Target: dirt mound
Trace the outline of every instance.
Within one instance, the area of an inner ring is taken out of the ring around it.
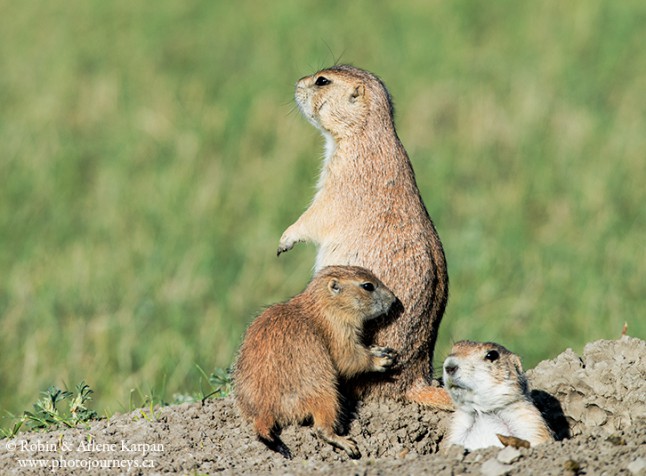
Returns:
[[[540,362],[537,367],[527,373],[533,388],[539,388],[549,393],[561,403],[572,435],[582,434],[586,428],[599,427],[610,433],[627,428],[638,419],[646,417],[646,341],[625,337],[617,341],[599,341],[586,345],[580,358],[570,348],[553,360]]]
[[[359,444],[363,457],[355,462],[314,436],[309,427],[287,427],[281,436],[292,451],[295,459],[287,461],[257,441],[248,425],[241,420],[231,398],[199,404],[188,404],[156,409],[154,414],[139,411],[96,422],[86,429],[69,429],[43,433],[20,434],[16,439],[0,441],[0,474],[161,474],[165,473],[284,474],[442,474],[646,474],[646,341],[625,337],[618,341],[600,341],[587,345],[581,358],[569,350],[550,361],[543,362],[528,373],[537,403],[546,414],[560,438],[570,434],[571,438],[529,449],[488,449],[466,453],[459,447],[444,448],[442,442],[451,414],[429,410],[418,405],[389,402],[363,404],[358,410],[357,418],[350,424],[349,433]]]

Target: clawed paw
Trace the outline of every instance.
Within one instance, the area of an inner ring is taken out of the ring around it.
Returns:
[[[277,250],[277,256],[280,256],[281,253],[288,251],[293,247],[293,245],[291,246],[279,246]]]
[[[350,458],[354,459],[358,459],[361,458],[361,453],[355,441],[349,438],[345,438],[346,442],[344,449]]]
[[[378,346],[371,346],[370,351],[374,358],[373,361],[373,370],[383,372],[393,365],[397,357],[397,352],[390,348]]]
[[[371,354],[376,357],[387,357],[396,358],[397,354],[397,352],[391,348],[378,346],[371,346],[370,349]]]
[[[318,432],[319,436],[329,443],[335,447],[340,449],[346,452],[350,458],[357,459],[361,457],[361,454],[357,444],[354,440],[350,438],[337,435],[330,429],[319,429]]]
[[[282,236],[279,242],[279,245],[277,251],[277,256],[284,252],[291,250],[295,244],[303,240],[296,239],[291,236],[289,228]]]

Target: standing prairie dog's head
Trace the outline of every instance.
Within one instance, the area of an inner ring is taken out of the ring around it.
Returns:
[[[330,134],[336,139],[354,134],[375,121],[392,125],[393,108],[390,96],[383,82],[376,76],[366,71],[347,65],[338,65],[319,71],[312,75],[301,78],[296,85],[295,97],[299,108],[303,114],[312,124],[323,132]]]
[[[388,312],[390,308],[396,299],[395,295],[377,278],[369,271],[364,268],[355,266],[329,266],[324,268],[316,274],[306,291],[314,294],[319,304],[339,318],[355,322],[375,318]]]
[[[444,362],[443,373],[444,384],[457,407],[466,411],[490,412],[525,398],[528,391],[527,384],[519,357],[501,345],[490,342],[481,343],[466,340],[455,343],[450,354]]]

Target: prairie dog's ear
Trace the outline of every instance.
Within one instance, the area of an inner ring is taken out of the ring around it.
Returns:
[[[522,364],[519,356],[515,355],[512,355],[511,357],[512,361],[518,372],[518,373],[522,373],[523,371]]]
[[[363,84],[359,84],[354,90],[351,95],[350,98],[350,102],[355,102],[357,99],[365,94],[365,87]]]
[[[340,284],[336,278],[332,278],[328,283],[328,289],[332,295],[336,295],[340,293],[342,288]]]

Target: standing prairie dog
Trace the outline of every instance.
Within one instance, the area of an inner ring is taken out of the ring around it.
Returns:
[[[356,265],[369,269],[395,293],[401,304],[393,308],[384,326],[370,326],[366,335],[379,345],[399,349],[399,366],[392,374],[363,376],[350,383],[351,389],[363,396],[407,397],[412,400],[440,407],[451,407],[450,399],[444,390],[430,385],[432,378],[432,360],[438,329],[448,299],[448,278],[445,258],[441,242],[418,191],[412,166],[395,130],[391,98],[383,82],[372,73],[347,65],[339,65],[320,71],[297,81],[295,96],[299,108],[305,117],[322,132],[325,139],[325,156],[315,196],[312,203],[296,222],[285,231],[280,240],[278,254],[290,250],[296,242],[309,241],[317,245],[315,270],[331,265]]]
[[[379,346],[365,347],[362,342],[362,333],[365,321],[386,313],[396,299],[392,292],[369,271],[359,267],[331,266],[318,272],[304,291],[287,302],[269,307],[248,328],[234,368],[234,394],[242,415],[252,422],[260,440],[289,459],[292,455],[277,435],[281,426],[302,421],[310,417],[317,432],[325,441],[347,452],[350,457],[359,457],[360,453],[354,440],[335,434],[340,408],[338,389],[339,377],[348,378],[364,372],[383,372],[394,363],[395,351]]]
[[[519,357],[499,344],[489,342],[481,343],[464,340],[453,345],[451,353],[445,361],[443,369],[444,383],[456,406],[456,411],[453,416],[448,438],[449,443],[463,446],[469,450],[494,446],[503,446],[497,435],[510,436],[526,440],[532,446],[553,440],[552,434],[540,413],[530,400],[528,386]]]

